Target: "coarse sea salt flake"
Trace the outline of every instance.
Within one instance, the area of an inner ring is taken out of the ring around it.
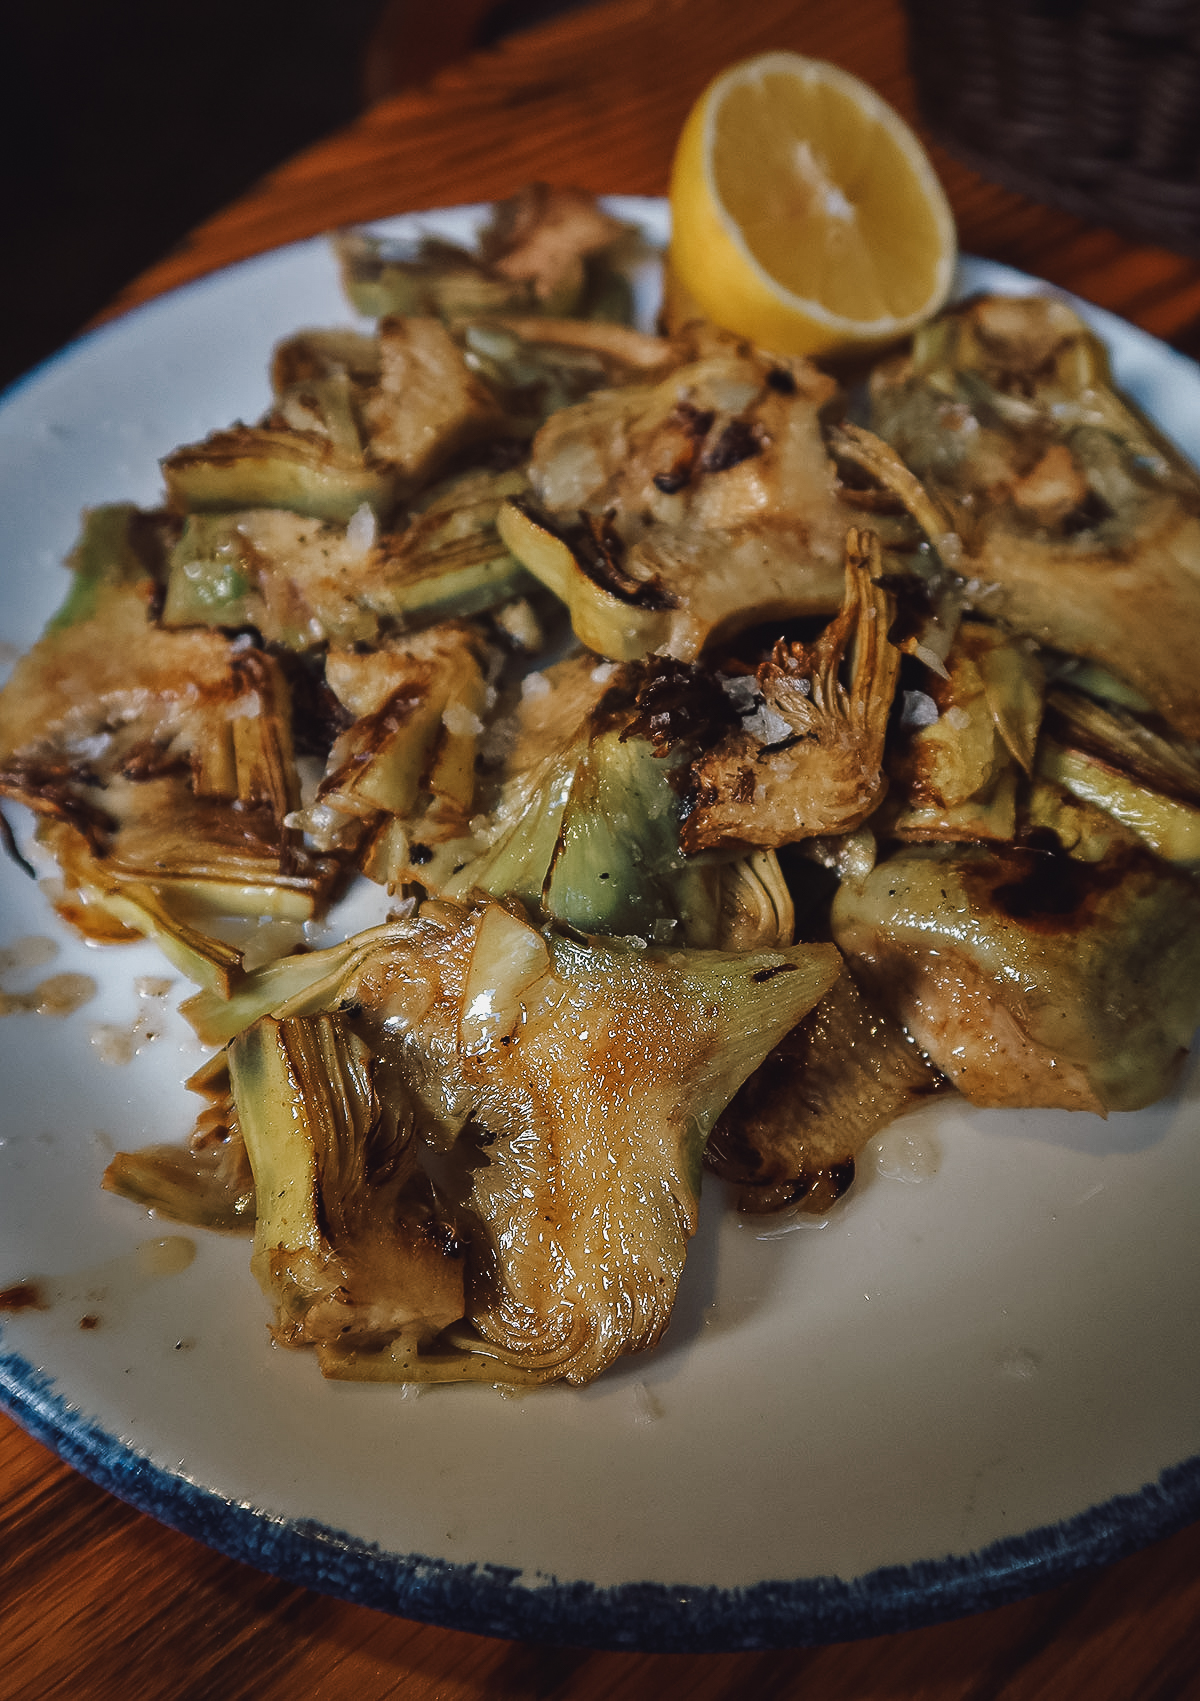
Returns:
[[[902,695],[901,725],[905,730],[924,727],[935,724],[939,718],[939,711],[935,700],[926,693],[915,690],[905,690]]]

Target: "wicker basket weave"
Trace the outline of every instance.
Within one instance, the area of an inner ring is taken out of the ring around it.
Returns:
[[[911,60],[923,120],[934,137],[980,173],[1039,200],[1192,256],[1200,256],[1200,0],[908,0]]]

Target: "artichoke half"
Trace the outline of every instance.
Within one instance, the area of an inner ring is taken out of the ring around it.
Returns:
[[[284,961],[257,977],[260,999],[239,1005],[252,1024],[234,1036],[229,1051],[234,1100],[259,1195],[254,1269],[276,1308],[276,1329],[290,1342],[316,1341],[326,1375],[407,1380],[588,1381],[621,1354],[653,1346],[667,1325],[697,1213],[702,1155],[712,1125],[741,1083],[836,979],[842,963],[830,945],[745,953],[645,949],[535,928],[508,906],[484,900],[469,908],[432,902],[416,917],[295,967],[305,986],[287,986]],[[379,1309],[361,1310],[355,1275],[361,1235],[375,1242],[394,1239]],[[437,1244],[456,1269],[461,1245],[468,1246],[463,1304],[449,1329],[443,1311],[455,1274],[430,1261]],[[352,1171],[363,1199],[352,1206],[344,1176]],[[420,1267],[410,1280],[395,1273],[412,1257]],[[441,1171],[442,1193],[423,1178]],[[199,1022],[205,1038],[221,1025]]]

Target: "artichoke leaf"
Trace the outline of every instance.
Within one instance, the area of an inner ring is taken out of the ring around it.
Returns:
[[[239,951],[177,917],[153,888],[133,882],[107,884],[79,883],[86,902],[101,910],[128,929],[154,941],[168,961],[189,979],[219,998],[227,998],[240,973],[242,958]]]
[[[175,1221],[197,1227],[229,1231],[251,1228],[255,1212],[255,1186],[241,1134],[231,1134],[227,1140],[194,1148],[162,1144],[114,1155],[101,1180],[104,1188]]]
[[[1157,791],[1088,751],[1066,747],[1047,737],[1039,748],[1038,777],[1062,787],[1075,798],[1101,809],[1138,835],[1159,857],[1184,868],[1200,870],[1200,807]]]
[[[599,654],[623,661],[669,650],[677,599],[653,576],[636,579],[613,569],[610,552],[605,550],[602,530],[599,544],[593,527],[564,530],[525,499],[507,499],[497,517],[498,532],[512,555],[570,608],[573,629],[580,641]]]
[[[679,839],[684,807],[676,781],[686,754],[683,732],[670,749],[661,732],[664,720],[693,729],[714,697],[727,715],[723,696],[710,680],[685,669],[595,667],[593,658],[577,656],[537,676],[542,691],[526,695],[518,712],[514,747],[496,808],[472,855],[460,847],[458,868],[439,873],[437,890],[460,902],[476,890],[517,897],[532,913],[590,933],[707,948],[756,948],[792,942],[794,920],[790,897],[773,853],[744,857],[684,855]],[[430,869],[418,875],[429,888]]]
[[[385,923],[326,949],[283,956],[243,976],[231,995],[204,989],[180,1005],[180,1011],[204,1045],[223,1047],[246,1027],[267,1014],[282,1018],[316,1013],[335,1004],[342,981],[378,949],[409,937],[411,923]]]
[[[496,842],[444,883],[445,896],[462,900],[476,887],[499,897],[510,892],[536,912],[589,933],[662,938],[660,924],[679,923],[679,942],[707,946],[716,944],[722,875],[718,866],[685,859],[679,848],[680,801],[670,786],[668,768],[645,740],[610,731],[595,737],[582,737],[574,747],[525,780],[527,807],[519,812],[508,802],[513,818]]]
[[[463,1313],[463,1249],[439,1210],[430,1185],[417,1169],[412,1119],[396,1081],[385,1102],[375,1089],[372,1057],[336,1015],[318,1015],[304,1019],[261,1019],[229,1045],[230,1080],[255,1184],[257,1203],[252,1271],[275,1308],[274,1336],[283,1344],[375,1348],[403,1333],[410,1339],[431,1339]]]
[[[338,447],[321,433],[293,429],[239,426],[212,434],[201,443],[180,447],[161,462],[170,507],[177,513],[222,512],[276,508],[345,525],[365,503],[381,522],[386,520],[397,500],[397,473],[391,465],[374,463],[359,453]]]
[[[1200,748],[1116,701],[1098,701],[1076,689],[1059,684],[1048,698],[1047,732],[1039,747],[1037,774],[1082,801],[1100,809],[1138,835],[1159,856],[1182,867],[1196,867],[1200,858]]]
[[[502,542],[495,524],[502,501],[525,490],[527,479],[518,469],[500,473],[476,470],[449,479],[423,494],[406,529],[382,540],[381,557],[366,599],[371,610],[382,618],[396,620],[407,626],[484,612],[533,588],[534,579]]]

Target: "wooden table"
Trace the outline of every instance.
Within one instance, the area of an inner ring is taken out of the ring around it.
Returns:
[[[319,1597],[226,1560],[109,1498],[0,1418],[0,1605],[2,1701],[73,1697],[205,1701],[375,1701],[376,1696],[548,1698],[810,1696],[823,1701],[955,1701],[959,1698],[1087,1697],[1091,1701],[1200,1694],[1200,1526],[1038,1597],[948,1625],[820,1649],[721,1655],[597,1653],[497,1641],[410,1623]],[[258,251],[358,219],[505,194],[534,177],[574,183],[598,192],[663,193],[674,136],[688,107],[708,78],[732,59],[777,46],[833,59],[866,78],[911,118],[913,106],[897,0],[610,0],[552,23],[445,71],[430,87],[398,97],[284,167],[124,291],[114,312]],[[1131,243],[997,190],[938,153],[965,249],[1037,272],[1186,347],[1200,309],[1200,264]]]

